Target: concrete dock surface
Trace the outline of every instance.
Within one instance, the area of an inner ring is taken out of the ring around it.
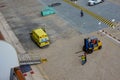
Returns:
[[[36,4],[41,10],[43,6],[42,6],[37,3],[34,4],[30,5],[28,5],[29,7],[33,6],[35,7],[30,10],[29,8],[24,6],[26,8],[20,7],[21,13],[18,11],[20,14],[16,17],[15,13],[13,12],[12,14],[12,10],[13,9],[9,9],[11,13],[8,13],[14,16],[11,19],[10,16],[6,17],[7,19],[4,18],[4,14],[0,14],[0,31],[3,35],[6,41],[11,44],[15,48],[19,55],[20,54],[24,54],[28,53],[32,55],[33,56],[37,56],[45,58],[47,58],[48,62],[36,65],[31,66],[34,72],[34,75],[29,72],[27,73],[26,80],[119,80],[120,78],[120,63],[119,59],[120,55],[120,26],[118,26],[114,28],[109,27],[98,31],[92,32],[88,34],[82,34],[75,29],[65,20],[57,15],[53,15],[46,17],[41,17],[40,15],[38,19],[39,9],[39,8],[34,6]],[[39,24],[40,23],[46,23],[47,27],[47,31],[50,36],[51,41],[51,45],[46,48],[42,49],[39,48],[30,40],[26,36],[29,31],[24,31],[29,28],[31,28],[27,26],[31,26],[33,28],[35,28],[36,23],[34,26],[29,25],[30,22],[34,22]],[[80,57],[83,53],[82,48],[84,44],[84,38],[90,37],[91,36],[95,36],[102,41],[103,46],[101,50],[95,51],[91,54],[87,55],[87,62],[85,65],[81,65],[81,62]],[[21,31],[22,35],[20,36],[25,36],[24,39],[18,36],[18,33],[19,35]],[[23,3],[19,3],[15,9],[23,4],[25,5],[23,0]],[[8,25],[12,23],[12,21],[17,21],[15,24],[17,25]],[[35,1],[30,0],[29,3],[33,3]],[[20,15],[26,15],[24,16],[20,17],[22,16]],[[34,18],[31,20],[29,19]],[[25,26],[22,26],[20,25],[24,25]],[[27,16],[27,18],[24,17]],[[22,0],[17,0],[20,1]]]

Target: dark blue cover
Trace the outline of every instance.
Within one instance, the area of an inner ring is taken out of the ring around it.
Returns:
[[[22,73],[28,72],[32,70],[30,66],[31,65],[22,65],[21,64],[20,69]]]

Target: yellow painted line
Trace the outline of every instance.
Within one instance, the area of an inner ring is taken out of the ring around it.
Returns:
[[[37,66],[40,71],[43,78],[45,78],[45,80],[50,80],[48,76],[46,74],[43,68],[39,65],[37,65]]]
[[[109,20],[103,17],[92,12],[85,8],[74,3],[69,0],[62,0],[65,2],[75,7],[76,8],[77,8],[81,10],[82,10],[87,13],[91,16],[95,18],[99,21],[104,23],[111,27],[115,26],[114,27],[116,26],[116,23]]]

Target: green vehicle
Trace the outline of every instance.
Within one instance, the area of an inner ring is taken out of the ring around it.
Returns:
[[[43,16],[47,16],[53,14],[55,14],[55,10],[51,7],[49,7],[45,8],[45,9],[41,11],[41,15]]]

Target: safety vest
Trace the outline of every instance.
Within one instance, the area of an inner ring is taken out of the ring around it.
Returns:
[[[83,54],[81,57],[82,60],[85,60],[85,56]]]

